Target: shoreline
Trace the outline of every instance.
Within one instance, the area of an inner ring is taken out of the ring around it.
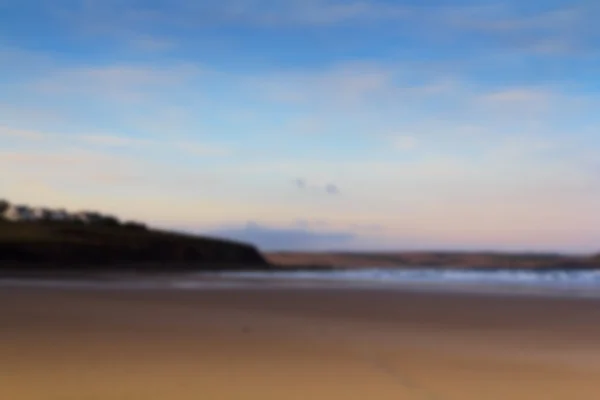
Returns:
[[[268,270],[176,270],[168,272],[163,270],[150,271],[133,269],[108,271],[74,270],[63,269],[48,271],[20,271],[4,274],[0,270],[0,288],[35,288],[114,290],[124,291],[131,290],[166,291],[170,290],[191,291],[219,290],[223,288],[235,288],[258,291],[266,290],[375,290],[385,292],[473,295],[482,296],[565,298],[583,298],[596,299],[600,298],[600,271],[596,274],[577,277],[577,273],[586,274],[591,271],[565,271],[563,278],[551,278],[531,275],[531,271],[520,271],[529,274],[527,279],[501,280],[486,273],[494,271],[481,271],[481,275],[469,275],[472,271],[465,271],[468,275],[451,278],[446,275],[427,275],[426,279],[418,279],[402,276],[372,277],[370,273],[384,272],[388,274],[390,270],[360,271],[354,270],[340,271],[288,270],[284,271]],[[499,271],[503,273],[512,274],[516,271]],[[451,274],[456,271],[443,271]]]

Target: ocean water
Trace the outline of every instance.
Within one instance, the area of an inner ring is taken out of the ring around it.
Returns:
[[[541,271],[519,270],[469,270],[433,269],[424,267],[417,269],[379,269],[375,268],[329,271],[232,272],[198,273],[150,275],[120,275],[114,274],[73,279],[0,278],[0,287],[40,287],[133,290],[161,289],[202,290],[240,288],[260,289],[281,288],[376,288],[412,290],[454,291],[488,293],[531,294],[600,297],[600,270],[563,270]]]
[[[249,272],[243,272],[234,274],[239,279],[256,280],[262,282],[289,282],[293,285],[300,283],[306,285],[339,284],[343,287],[347,285],[358,287],[377,287],[422,290],[443,290],[490,293],[550,294],[600,297],[600,270],[467,270],[428,268],[424,267],[415,269],[382,269],[372,268],[332,271]],[[219,276],[227,277],[231,275],[226,273]]]
[[[494,285],[508,285],[554,287],[566,287],[600,288],[600,270],[541,270],[537,271],[529,270],[466,270],[430,268],[406,269],[382,269],[371,268],[363,269],[332,271],[251,272],[235,273],[237,277],[269,279],[325,280],[359,282],[386,283],[446,283]],[[228,276],[226,272],[223,276]]]

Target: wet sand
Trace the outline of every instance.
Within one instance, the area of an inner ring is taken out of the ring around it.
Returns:
[[[264,290],[238,288],[198,291],[150,290],[126,291],[0,287],[0,398],[13,400],[190,399],[379,399],[462,399],[600,399],[600,300],[588,299],[430,293],[414,293],[398,290],[354,288],[271,288]]]

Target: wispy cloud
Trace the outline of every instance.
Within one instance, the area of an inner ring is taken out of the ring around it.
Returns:
[[[401,136],[393,138],[392,143],[393,147],[396,149],[403,151],[411,150],[415,149],[418,145],[418,141],[415,137],[411,136]]]
[[[80,2],[63,2],[54,8],[53,12],[64,23],[75,27],[77,31],[111,38],[117,43],[125,43],[142,51],[163,51],[172,49],[173,40],[157,37],[156,32],[174,31],[200,32],[206,28],[225,29],[233,27],[256,28],[267,28],[288,31],[295,28],[328,29],[351,26],[364,28],[368,24],[375,29],[385,25],[390,31],[407,32],[415,39],[446,41],[450,37],[470,35],[484,35],[492,41],[483,48],[490,46],[533,51],[537,49],[540,54],[553,55],[582,47],[590,30],[595,30],[594,22],[598,15],[598,8],[591,2],[562,5],[547,5],[541,1],[525,10],[515,1],[449,5],[442,1],[435,1],[425,4],[379,0],[225,0],[217,2],[184,0],[175,0],[168,3],[160,2],[140,4],[133,2],[90,1]],[[585,43],[589,49],[593,43]]]
[[[589,33],[598,15],[598,8],[589,3],[571,4],[560,6],[547,6],[542,3],[526,12],[511,2],[482,6],[468,7],[442,8],[434,11],[431,21],[437,21],[436,29],[449,35],[461,34],[476,35],[484,35],[491,46],[507,48],[525,54],[532,54],[552,56],[581,53],[587,46],[590,50]]]
[[[477,105],[480,110],[484,111],[489,115],[499,119],[504,115],[508,117],[518,118],[527,117],[534,121],[540,121],[540,119],[546,117],[551,118],[553,113],[563,113],[568,110],[562,107],[566,106],[569,108],[575,104],[569,105],[567,99],[563,97],[561,93],[550,87],[508,87],[498,90],[494,90],[474,95],[473,100]]]
[[[29,126],[42,127],[48,129],[48,126],[60,125],[66,123],[67,119],[64,115],[53,110],[50,106],[40,107],[33,107],[24,102],[15,102],[15,104],[10,104],[11,99],[9,98],[5,101],[0,101],[0,119],[3,123],[5,129],[14,129],[20,126]]]
[[[0,125],[0,137],[10,138],[21,139],[29,141],[33,140],[36,141],[50,138],[50,134],[44,133],[39,131],[31,130],[17,129],[9,127],[4,125]]]
[[[231,155],[234,149],[230,146],[222,144],[216,145],[218,144],[201,143],[197,141],[177,141],[173,143],[173,146],[181,151],[197,156],[224,156]]]
[[[192,28],[229,25],[285,27],[294,26],[329,26],[353,22],[358,23],[364,22],[393,21],[405,18],[411,14],[411,7],[382,1],[364,0],[356,1],[324,0],[226,0],[218,2],[199,2],[188,0],[176,0],[169,3],[168,9],[159,3],[142,8],[130,3],[98,2],[86,2],[73,7],[64,7],[56,13],[64,19],[78,25],[87,32],[115,35],[115,33],[126,34],[133,28],[140,30],[152,25],[173,26]]]
[[[581,52],[581,44],[575,42],[572,38],[564,37],[550,37],[532,41],[531,43],[524,46],[523,50],[535,54],[560,56],[561,55],[567,55]]]
[[[80,141],[94,145],[112,147],[128,147],[137,146],[152,145],[156,145],[159,143],[156,141],[151,139],[135,138],[127,136],[103,135],[85,135],[79,137]]]
[[[46,94],[61,95],[70,94],[103,99],[129,102],[134,101],[142,101],[155,94],[157,90],[171,89],[182,86],[199,75],[202,70],[194,64],[179,64],[161,68],[156,66],[118,65],[112,65],[103,66],[77,67],[58,68],[48,75],[32,83],[32,88]]]
[[[545,7],[526,14],[521,13],[509,3],[485,6],[465,7],[459,7],[439,10],[438,15],[439,19],[462,29],[484,32],[518,32],[543,30],[552,31],[564,31],[575,27],[584,17],[585,9],[571,6],[560,8],[549,9]]]
[[[520,88],[510,88],[492,92],[482,96],[484,100],[493,103],[519,103],[519,105],[535,103],[537,104],[541,103],[545,103],[550,99],[553,94],[545,90],[539,90],[522,87]]]
[[[371,96],[385,92],[392,84],[393,70],[386,66],[370,63],[346,63],[334,66],[324,71],[284,71],[263,76],[247,79],[247,83],[252,90],[256,90],[265,95],[267,99],[278,102],[289,103],[301,103],[335,105],[344,104],[351,106],[359,105]]]
[[[226,14],[236,21],[264,25],[311,25],[316,26],[331,25],[352,22],[364,22],[403,19],[410,15],[411,8],[405,6],[373,1],[354,1],[346,2],[327,0],[306,1],[292,0],[278,2],[278,7],[271,1],[254,1],[238,2],[226,9]]]
[[[98,154],[118,148],[137,153],[141,150],[147,150],[160,151],[164,154],[176,154],[180,157],[184,155],[219,157],[225,157],[231,155],[234,148],[228,144],[195,140],[182,141],[165,137],[134,136],[125,134],[109,134],[103,133],[89,134],[85,133],[77,134],[73,133],[67,134],[37,130],[16,129],[5,125],[0,125],[0,138],[12,139],[14,143],[20,143],[22,149],[31,149],[30,153],[17,153],[9,158],[13,161],[18,161],[28,157],[38,157],[49,162],[49,167],[52,167],[52,160],[56,160],[58,165],[68,162],[85,159],[88,155],[74,158],[67,154],[63,154],[63,149],[70,149],[77,154],[90,154],[92,159]],[[39,146],[40,142],[53,146],[47,152],[39,153]],[[32,149],[31,145],[35,145]]]
[[[1,157],[3,169],[12,170],[15,174],[26,171],[37,174],[41,174],[41,176],[81,174],[92,169],[104,169],[108,167],[118,170],[126,160],[122,158],[102,153],[70,148],[66,148],[61,151],[45,151],[41,150],[13,151],[3,151]]]
[[[95,147],[120,147],[138,150],[142,148],[158,150],[159,149],[163,152],[177,152],[181,154],[188,154],[198,156],[224,157],[232,154],[233,149],[230,145],[222,143],[216,143],[202,142],[198,140],[178,141],[166,137],[158,138],[133,137],[124,135],[120,136],[112,135],[86,135],[78,137],[79,142],[91,145]]]
[[[134,49],[140,50],[148,52],[164,52],[175,49],[178,45],[172,40],[167,39],[149,35],[139,35],[141,36],[132,35],[128,40],[128,44]]]

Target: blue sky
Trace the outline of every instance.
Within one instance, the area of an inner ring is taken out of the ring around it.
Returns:
[[[600,7],[591,1],[442,1],[226,0],[220,1],[0,0],[0,192],[9,200],[37,205],[94,208],[168,228],[213,233],[252,241],[266,249],[473,249],[590,252],[600,249],[600,157],[600,81],[597,76],[600,65]]]

